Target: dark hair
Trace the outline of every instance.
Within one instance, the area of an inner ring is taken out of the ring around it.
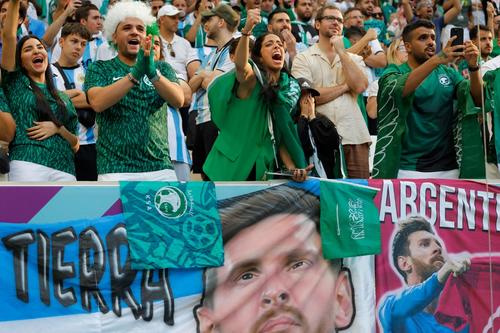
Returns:
[[[91,39],[91,35],[87,28],[81,24],[79,23],[67,23],[62,27],[61,34],[61,38],[63,38],[73,34],[77,35],[84,39],[88,41]]]
[[[276,14],[283,13],[287,14],[287,16],[291,19],[289,14],[288,11],[283,8],[279,7],[274,10],[268,15],[268,24],[271,24],[273,18]]]
[[[75,12],[75,18],[76,22],[81,22],[79,21],[83,19],[87,20],[89,15],[90,11],[93,10],[99,11],[98,7],[92,3],[90,2],[84,2],[81,7],[78,8]]]
[[[342,13],[342,11],[337,7],[333,5],[327,4],[325,4],[319,8],[316,14],[316,20],[318,21],[322,20],[322,19],[324,15],[324,11],[329,10],[336,10]]]
[[[158,37],[160,45],[160,53],[159,60],[161,61],[165,61],[165,55],[163,49],[163,42],[161,37],[159,36],[161,35],[156,35],[158,36],[153,36],[153,38],[152,42],[154,46],[155,38],[156,37]]]
[[[282,185],[223,200],[217,202],[218,209],[221,220],[223,241],[225,245],[241,231],[247,228],[257,224],[269,217],[280,214],[303,214],[313,221],[316,227],[316,232],[320,233],[320,211],[319,198],[315,195],[305,190],[286,185]],[[217,278],[215,269],[206,269],[204,276],[205,285],[202,303],[213,307],[213,294],[217,286]],[[331,270],[338,271],[342,265],[341,259],[329,261]]]
[[[402,221],[398,225],[398,230],[395,235],[393,240],[392,247],[392,257],[393,263],[398,272],[403,276],[406,283],[407,281],[406,273],[399,268],[398,261],[399,256],[411,256],[408,239],[411,234],[418,231],[426,231],[434,235],[435,234],[430,223],[423,217],[419,216],[412,216]]]
[[[366,31],[362,28],[356,26],[352,26],[349,28],[345,29],[344,34],[345,37],[349,39],[352,37],[356,37],[357,36],[361,37],[365,35],[366,33]]]
[[[23,21],[23,23],[27,16],[27,12],[28,8],[22,4],[20,4],[19,9],[19,19]],[[6,3],[10,2],[10,0],[0,0],[0,9]]]
[[[223,241],[225,245],[242,230],[254,225],[271,216],[283,213],[298,214],[302,213],[307,216],[315,223],[316,229],[319,233],[320,224],[319,213],[320,213],[319,198],[313,194],[301,189],[286,185],[282,185],[244,195],[218,201],[217,205],[221,220]],[[259,207],[258,211],[254,207]]]
[[[229,54],[231,55],[235,55],[236,50],[239,42],[241,38],[242,37],[238,37],[238,38],[233,39],[230,45]],[[251,39],[249,39],[249,47],[250,51],[252,49],[254,45],[254,41]]]
[[[301,0],[295,0],[294,3],[294,8],[297,8],[298,4],[300,1]]]
[[[471,42],[472,41],[476,40],[479,34],[479,31],[486,31],[491,33],[491,31],[487,26],[483,25],[479,25],[479,28],[476,24],[470,31],[469,34]]]
[[[256,39],[254,45],[251,50],[251,58],[258,68],[263,75],[263,81],[262,93],[266,102],[270,102],[276,99],[278,87],[270,84],[268,78],[267,71],[264,67],[261,60],[261,51],[265,37],[269,35],[273,35],[278,36],[282,41],[282,37],[274,33],[270,32],[265,32]],[[289,74],[289,73],[285,65],[280,71]]]
[[[344,12],[344,18],[346,18],[351,12],[358,11],[363,15],[364,15],[364,14],[360,8],[354,7],[352,7],[348,9]]]
[[[63,117],[62,121],[56,118],[50,107],[49,102],[39,87],[27,74],[25,69],[22,65],[21,57],[21,53],[24,43],[31,39],[35,39],[42,43],[46,50],[46,47],[42,40],[33,35],[27,35],[20,39],[16,47],[16,63],[21,72],[28,78],[31,88],[36,99],[36,109],[39,121],[52,121],[56,126],[60,127],[67,118],[67,111],[66,106],[59,95],[59,93],[55,86],[50,64],[45,71],[45,82],[48,89],[49,93],[54,99],[60,112]]]
[[[435,29],[435,26],[431,21],[427,20],[421,19],[416,21],[405,26],[402,33],[402,37],[404,42],[410,42],[411,36],[410,36],[413,31],[421,27],[427,28],[430,29]]]

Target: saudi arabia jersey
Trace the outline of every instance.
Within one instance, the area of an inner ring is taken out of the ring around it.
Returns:
[[[440,65],[431,72],[415,91],[409,114],[406,123],[406,129],[402,144],[402,151],[400,169],[427,172],[445,171],[458,168],[454,146],[453,131],[455,121],[454,102],[457,86],[463,79],[459,72],[452,68]],[[403,74],[411,71],[410,67],[405,63],[398,68]]]
[[[99,129],[99,138],[97,142],[97,162],[98,174],[117,173],[149,172],[173,168],[169,155],[167,139],[167,115],[165,109],[161,109],[164,101],[147,77],[143,76],[139,85],[134,86],[120,101],[102,112],[98,113],[96,119]],[[86,92],[94,87],[106,87],[123,78],[130,72],[131,67],[125,64],[117,57],[106,61],[97,61],[89,66],[86,74],[84,88]],[[175,72],[167,63],[157,62],[156,67],[164,77],[174,82],[178,82]]]
[[[34,122],[38,120],[37,104],[36,98],[31,89],[28,77],[23,74],[18,70],[13,72],[8,72],[2,69],[2,85],[12,115],[16,123],[16,133],[14,138],[10,145],[10,160],[16,160],[30,162],[43,165],[66,173],[75,174],[74,159],[74,153],[69,143],[61,135],[54,135],[44,140],[34,140],[29,138],[26,131],[29,128],[35,126]],[[37,84],[46,98],[52,111],[55,116],[65,127],[71,133],[76,134],[77,126],[77,115],[72,103],[64,93],[60,92],[59,95],[66,107],[63,113],[58,107],[55,100],[50,94],[45,84]]]

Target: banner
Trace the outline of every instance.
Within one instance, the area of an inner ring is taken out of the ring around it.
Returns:
[[[315,332],[373,332],[375,320],[374,260],[371,256],[328,261],[323,258],[319,228],[319,182],[310,181],[303,184],[216,185],[217,207],[221,222],[225,264],[221,267],[180,269],[133,270],[118,186],[0,186],[0,222],[0,252],[2,271],[0,275],[0,332],[44,333],[67,332],[103,333],[108,332],[254,332],[290,331]]]
[[[429,180],[372,180],[369,184],[380,189],[376,199],[379,209],[382,237],[382,253],[376,257],[376,283],[378,332],[452,332],[497,333],[500,327],[500,189],[496,186],[467,181]]]

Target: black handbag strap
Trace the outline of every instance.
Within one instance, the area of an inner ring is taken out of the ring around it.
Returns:
[[[55,62],[53,65],[56,67],[63,79],[66,90],[75,89],[74,84],[70,83],[70,82],[64,71],[58,62]]]

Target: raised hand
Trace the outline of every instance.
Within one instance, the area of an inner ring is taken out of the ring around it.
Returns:
[[[133,77],[135,80],[140,81],[146,73],[145,62],[145,54],[144,49],[141,47],[137,56],[136,62],[134,66],[131,69],[130,73]]]
[[[478,49],[470,40],[464,42],[465,49],[464,52],[464,57],[467,62],[469,67],[474,67],[478,65],[478,61],[480,54]]]
[[[144,40],[143,44],[144,54],[144,67],[145,73],[149,79],[157,76],[157,73],[154,58],[155,55],[153,45],[153,39],[152,35],[148,35]]]
[[[251,32],[255,26],[261,22],[260,8],[256,8],[248,10],[247,15],[246,22],[244,28],[242,29],[242,33],[247,33],[245,34],[251,33]]]
[[[449,40],[445,47],[436,55],[438,58],[441,64],[447,64],[453,62],[459,58],[464,56],[464,45],[458,45],[452,46],[452,42],[458,37],[454,36],[449,39]]]

